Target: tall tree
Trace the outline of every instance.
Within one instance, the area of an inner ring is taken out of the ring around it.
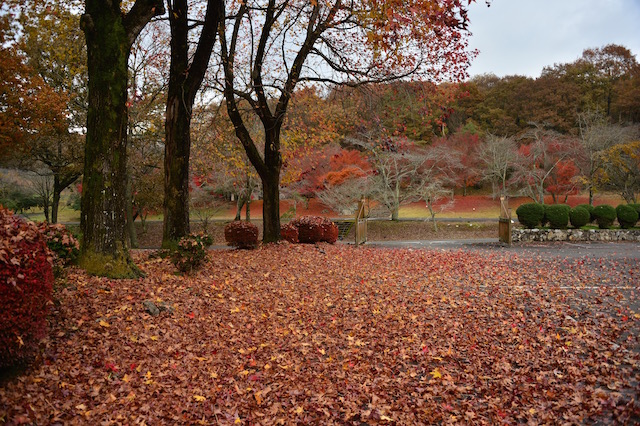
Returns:
[[[515,140],[511,137],[500,137],[493,135],[488,135],[484,143],[480,149],[479,155],[482,163],[484,165],[482,173],[483,180],[491,182],[493,189],[493,197],[504,195],[508,195],[507,184],[510,172],[512,171],[517,155],[517,146]]]
[[[18,46],[24,54],[27,64],[59,98],[66,101],[58,107],[67,125],[31,133],[28,144],[24,144],[20,153],[23,160],[21,167],[34,170],[40,173],[42,168],[53,177],[50,221],[56,224],[61,192],[76,181],[82,174],[84,137],[77,132],[86,124],[87,101],[86,97],[87,67],[86,50],[83,36],[78,24],[79,16],[71,10],[75,6],[66,2],[49,4],[45,3],[25,3],[22,8],[20,20],[22,31]]]
[[[189,13],[189,4],[187,0],[167,0],[171,31],[171,57],[165,127],[166,136],[165,143],[165,187],[163,237],[163,247],[170,247],[176,244],[179,239],[189,233],[189,161],[191,145],[190,134],[190,127],[194,100],[205,76],[216,37],[219,23],[224,15],[224,0],[208,0],[199,40],[194,53],[189,50],[189,33],[193,26]]]
[[[446,138],[440,138],[435,141],[433,145],[442,147],[455,156],[459,161],[453,165],[456,187],[461,187],[463,190],[463,196],[466,196],[467,188],[476,184],[481,180],[481,160],[479,156],[480,146],[480,139],[478,135],[461,130]]]
[[[81,212],[82,250],[82,263],[89,273],[118,277],[130,277],[140,275],[129,255],[125,216],[127,173],[127,108],[128,58],[133,43],[144,27],[153,17],[164,14],[164,6],[162,0],[137,0],[128,12],[123,11],[119,0],[85,0],[85,13],[80,17],[87,44],[88,98],[87,129],[85,151],[84,177]]]
[[[628,203],[636,203],[640,194],[640,141],[634,141],[614,145],[602,153],[601,152],[603,167],[599,169],[595,176],[595,182],[598,187],[615,191],[619,193]]]
[[[593,204],[595,181],[597,173],[603,166],[603,160],[604,158],[601,154],[616,144],[629,142],[638,137],[638,129],[633,126],[624,126],[617,124],[611,124],[602,112],[588,111],[578,114],[578,120],[579,131],[578,135],[579,149],[575,152],[576,164],[579,168],[582,181],[589,194],[589,203]]]
[[[9,19],[11,15],[2,15],[0,21],[0,77],[0,160],[8,160],[11,155],[28,148],[30,139],[35,135],[42,133],[54,133],[58,131],[64,131],[67,127],[64,108],[67,99],[64,95],[53,90],[32,67],[27,64],[27,59],[13,39],[11,24]]]
[[[638,66],[635,57],[630,50],[623,46],[613,44],[609,44],[600,48],[587,49],[583,51],[582,59],[578,60],[588,64],[586,77],[590,80],[593,86],[592,95],[599,96],[593,100],[596,105],[601,106],[607,116],[611,116],[611,106],[616,94],[614,91],[616,82],[625,76],[628,76],[634,68]]]
[[[544,197],[548,192],[548,187],[556,183],[554,178],[557,174],[558,169],[571,153],[576,151],[571,147],[575,141],[548,130],[541,125],[537,125],[524,135],[525,143],[520,145],[517,156],[514,162],[514,170],[511,182],[519,188],[522,194],[529,197],[536,202],[544,205]]]
[[[345,1],[256,0],[230,2],[228,18],[220,28],[222,77],[218,80],[223,88],[230,117],[236,129],[236,134],[262,181],[264,198],[263,208],[264,242],[279,240],[280,226],[279,198],[282,158],[280,137],[283,123],[294,89],[301,82],[319,82],[353,85],[412,77],[427,77],[436,80],[444,76],[463,79],[472,54],[466,50],[467,2],[456,0],[405,1],[395,0],[381,2],[377,0]],[[241,98],[250,104],[250,112],[259,118],[264,128],[264,149],[262,154],[247,130],[239,103]]]

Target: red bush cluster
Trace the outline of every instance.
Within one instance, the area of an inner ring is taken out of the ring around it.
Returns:
[[[290,222],[290,224],[298,229],[298,240],[302,243],[306,243],[327,242],[332,244],[337,241],[339,232],[338,227],[328,218],[316,216],[303,216]]]
[[[239,248],[249,249],[257,247],[258,243],[259,230],[257,226],[249,222],[243,221],[235,221],[227,224],[224,229],[224,233],[227,244]]]
[[[289,224],[282,225],[280,230],[281,238],[289,242],[294,244],[299,242],[298,233],[299,235],[298,229],[294,224],[288,223]]]
[[[46,333],[46,318],[52,295],[53,282],[52,259],[44,238],[34,223],[26,221],[0,206],[0,307],[0,367],[9,366],[28,359],[37,349],[38,342]]]
[[[42,222],[38,226],[39,231],[45,239],[47,246],[52,253],[54,262],[54,268],[62,269],[64,267],[76,262],[80,252],[80,245],[78,241],[68,229],[62,224],[50,224],[46,222]]]

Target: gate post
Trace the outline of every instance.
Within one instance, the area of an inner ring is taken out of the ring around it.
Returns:
[[[512,241],[512,231],[511,214],[511,210],[508,206],[508,198],[504,196],[500,197],[501,204],[499,222],[499,241],[506,244],[511,245]]]
[[[367,238],[367,220],[365,210],[366,202],[364,198],[359,201],[356,214],[355,221],[355,245],[357,246],[366,242]]]

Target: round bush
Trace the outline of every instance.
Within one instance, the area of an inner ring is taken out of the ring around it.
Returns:
[[[228,245],[243,249],[252,249],[258,247],[258,241],[259,231],[257,226],[251,222],[241,221],[234,221],[227,224],[224,229],[225,239]]]
[[[629,204],[629,206],[633,207],[638,213],[640,216],[640,203],[631,203],[633,204]]]
[[[550,205],[545,205],[545,221],[549,222],[549,226],[553,229],[566,229],[568,225],[569,221],[569,214],[571,209],[568,205],[556,204]]]
[[[595,218],[593,214],[594,206],[590,204],[581,204],[576,206],[576,207],[580,207],[586,209],[588,212],[590,216],[589,221],[588,223],[596,221],[595,220]]]
[[[46,318],[52,298],[53,276],[50,252],[43,237],[34,223],[28,222],[0,206],[0,367],[5,367],[26,361],[35,354],[40,339],[46,335]]]
[[[200,267],[206,259],[207,251],[208,246],[212,245],[213,240],[209,235],[203,234],[190,234],[180,239],[176,249],[172,254],[172,260],[177,269],[182,272],[188,273]]]
[[[337,226],[330,220],[326,218],[317,216],[303,216],[294,220],[289,223],[298,229],[298,236],[299,242],[304,243],[328,242],[332,244],[337,241],[339,231]]]
[[[617,216],[616,209],[609,205],[599,205],[594,208],[593,214],[596,222],[601,229],[606,229],[611,228]]]
[[[299,242],[299,234],[298,229],[294,224],[289,223],[281,226],[281,238],[294,244]]]
[[[581,206],[576,206],[575,208],[571,209],[570,214],[570,221],[571,225],[575,228],[580,228],[586,225],[590,222],[590,214],[588,210]]]
[[[529,228],[534,228],[540,224],[543,220],[545,216],[545,209],[544,205],[537,203],[526,203],[521,205],[516,209],[516,213],[519,221],[524,227]]]
[[[622,204],[617,206],[616,210],[617,218],[621,228],[627,229],[635,226],[635,225],[638,220],[639,215],[635,208],[629,205]]]

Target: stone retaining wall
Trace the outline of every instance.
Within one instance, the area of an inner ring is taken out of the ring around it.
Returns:
[[[512,242],[535,242],[558,241],[640,241],[640,230],[636,229],[632,230],[618,229],[592,229],[588,230],[574,229],[556,230],[548,229],[528,229],[512,228]]]

